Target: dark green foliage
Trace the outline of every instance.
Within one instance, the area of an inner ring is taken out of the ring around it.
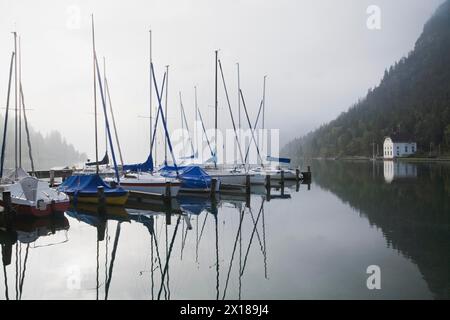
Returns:
[[[423,151],[428,150],[431,142],[434,146],[441,146],[442,151],[450,152],[450,0],[441,5],[425,26],[423,32],[417,41],[413,51],[385,71],[384,77],[376,88],[369,90],[366,97],[334,120],[301,138],[293,140],[283,149],[284,153],[292,157],[300,156],[306,157],[365,156],[372,156],[372,142],[378,143],[381,149],[384,137],[398,131],[414,138],[418,144],[418,149]]]
[[[78,164],[85,161],[86,155],[78,152],[72,145],[68,144],[58,131],[55,130],[46,136],[44,136],[30,127],[30,138],[32,146],[33,156],[36,170],[47,170],[55,166],[62,166]],[[5,169],[11,169],[15,167],[14,136],[14,119],[13,117],[9,119],[6,148],[5,153],[6,157],[5,162]],[[22,137],[22,167],[27,170],[31,170],[31,165],[29,160],[28,149],[25,130],[23,130]],[[1,132],[0,137],[0,147],[3,140],[3,132],[4,118],[0,116],[0,128]]]

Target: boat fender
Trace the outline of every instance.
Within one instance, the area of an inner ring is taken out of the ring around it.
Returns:
[[[46,210],[46,205],[43,199],[39,199],[37,202],[37,208],[42,211]]]

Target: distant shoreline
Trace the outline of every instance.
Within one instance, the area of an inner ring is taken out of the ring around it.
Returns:
[[[450,162],[450,158],[434,158],[414,157],[409,157],[405,158],[395,158],[394,161],[414,162]],[[335,160],[352,161],[370,161],[374,160],[370,157],[360,156],[348,156],[344,157],[314,157],[311,159],[320,160],[332,160],[337,161]],[[381,157],[377,157],[375,161],[383,161],[385,160]],[[393,160],[388,160],[385,161],[393,161]]]

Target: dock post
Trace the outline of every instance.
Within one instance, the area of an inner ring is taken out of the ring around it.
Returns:
[[[271,185],[271,178],[269,174],[266,174],[265,179],[265,184],[267,197],[267,201],[270,201]]]
[[[212,180],[211,178],[211,184],[210,195],[211,199],[215,199],[216,197],[216,191],[217,183],[217,179],[213,178]]]
[[[6,225],[6,229],[9,230],[11,229],[12,219],[12,213],[13,215],[11,204],[11,195],[10,191],[3,191],[2,196],[3,201],[4,213]]]
[[[10,191],[3,191],[2,195],[2,199],[3,199],[5,213],[10,213],[11,211],[11,195]]]
[[[170,203],[171,197],[171,184],[170,182],[166,182],[165,185],[165,189],[164,200],[166,204]]]
[[[250,208],[251,189],[251,177],[248,173],[246,176],[246,207],[249,208]]]
[[[247,174],[246,177],[246,194],[250,194],[251,190],[251,178],[249,174]]]
[[[107,223],[107,219],[103,217],[100,221],[98,225],[97,226],[97,241],[101,241],[105,240],[106,228]]]
[[[13,243],[8,242],[8,243],[1,245],[2,259],[3,266],[7,266],[11,264],[12,252],[12,247]]]
[[[97,188],[98,206],[98,213],[102,215],[105,215],[106,213],[106,201],[105,197],[104,188],[103,186],[98,186]]]
[[[54,186],[55,178],[55,174],[54,170],[50,170],[49,173],[50,183],[50,187],[53,187]]]
[[[305,181],[310,181],[311,179],[311,170],[310,166],[307,166],[307,172],[302,172],[304,182]]]

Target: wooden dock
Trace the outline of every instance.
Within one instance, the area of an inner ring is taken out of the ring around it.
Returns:
[[[270,190],[274,188],[279,189],[279,188],[284,189],[286,185],[293,181],[299,184],[311,184],[312,175],[310,166],[307,166],[307,171],[300,171],[300,169],[296,169],[296,178],[293,180],[286,179],[283,171],[281,171],[281,179],[277,180],[274,180],[267,174],[264,184],[267,193],[270,197]],[[145,192],[130,191],[129,202],[144,204],[145,203],[164,202],[168,203],[172,197],[170,194],[170,185],[169,185],[164,195]],[[44,170],[35,171],[34,174],[38,179],[49,179],[51,187],[55,185],[55,178],[62,178],[63,180],[72,175],[75,171],[71,169],[65,168],[64,169]],[[229,195],[250,195],[252,192],[252,185],[250,182],[250,175],[247,176],[245,185],[241,185],[221,184],[219,193]],[[212,198],[216,198],[216,192],[205,193],[206,196],[210,196]],[[212,184],[216,184],[215,179],[212,179]]]

